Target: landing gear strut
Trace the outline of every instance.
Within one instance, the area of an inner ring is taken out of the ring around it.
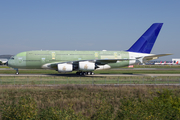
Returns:
[[[16,73],[14,74],[18,75],[19,74],[18,69],[14,69],[16,70]]]
[[[81,76],[90,75],[94,75],[94,73],[92,72],[76,72],[76,74]]]

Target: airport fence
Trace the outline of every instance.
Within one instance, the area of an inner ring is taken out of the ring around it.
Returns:
[[[130,85],[128,84],[133,85],[180,85],[180,77],[61,77],[57,76],[51,77],[40,77],[42,76],[36,77],[31,77],[25,76],[27,77],[12,76],[14,77],[0,77],[0,85]]]

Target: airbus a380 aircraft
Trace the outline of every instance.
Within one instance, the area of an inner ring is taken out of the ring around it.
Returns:
[[[68,72],[77,71],[77,74],[81,75],[92,74],[94,70],[100,70],[105,69],[122,67],[132,65],[138,62],[144,63],[146,61],[152,60],[162,56],[170,55],[172,54],[150,54],[150,53],[158,35],[163,24],[164,23],[155,23],[150,26],[150,27],[129,49],[124,51],[105,51],[107,50],[99,51],[57,51],[53,50],[41,51],[32,51],[22,52],[16,55],[10,59],[9,60],[7,64],[8,66],[13,68],[16,69],[16,74],[19,74],[18,69],[50,69],[55,70],[59,72],[65,73]]]

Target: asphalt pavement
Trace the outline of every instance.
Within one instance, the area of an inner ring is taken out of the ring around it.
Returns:
[[[107,77],[110,76],[108,77],[112,76],[110,77],[115,76],[149,76],[153,77],[158,76],[180,76],[180,74],[96,74],[92,75],[86,75],[86,77],[101,77],[105,76]],[[20,75],[12,74],[0,74],[1,78],[3,76],[30,76],[28,77],[33,76],[31,77],[38,76],[36,77],[43,76],[60,76],[75,77],[79,77],[79,75],[73,74],[18,74]]]

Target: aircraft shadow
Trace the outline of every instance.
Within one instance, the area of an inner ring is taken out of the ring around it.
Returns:
[[[50,75],[50,76],[64,76],[64,77],[96,77],[93,75],[80,76],[80,75],[77,75],[72,73],[72,74],[45,74],[45,75]],[[95,75],[111,75],[111,73],[100,73]],[[125,75],[133,75],[133,73],[121,73],[122,75],[125,74]],[[97,77],[97,76],[96,76]]]
[[[58,76],[71,77],[89,77],[87,76],[82,76],[74,74],[44,74],[47,75],[54,76]]]

